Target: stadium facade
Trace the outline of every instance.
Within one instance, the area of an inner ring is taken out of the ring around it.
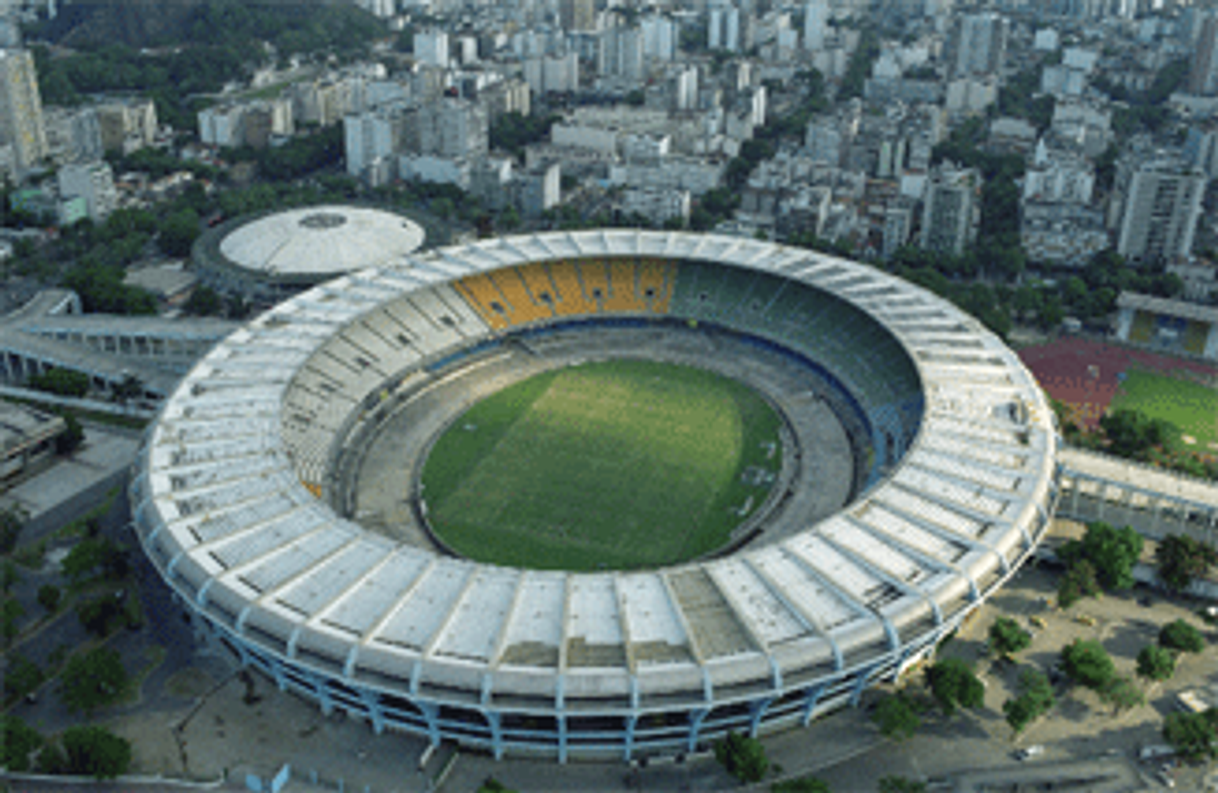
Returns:
[[[692,751],[732,729],[754,734],[805,723],[919,661],[1026,560],[1047,528],[1056,495],[1056,431],[1046,398],[1016,355],[972,318],[927,291],[872,268],[823,254],[752,240],[671,232],[604,230],[502,238],[414,255],[323,284],[272,309],[221,343],[185,378],[146,437],[132,491],[137,533],[147,554],[201,628],[287,689],[370,722],[374,730],[399,729],[503,753],[630,758]],[[330,507],[336,486],[333,470],[347,444],[432,379],[479,360],[518,335],[607,323],[671,323],[735,334],[827,373],[847,392],[869,435],[872,478],[858,497],[839,512],[783,539],[761,540],[720,558],[649,571],[580,573],[503,568],[446,556],[365,530]]]

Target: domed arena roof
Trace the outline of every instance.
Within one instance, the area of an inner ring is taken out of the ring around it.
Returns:
[[[338,205],[326,205],[297,209],[265,216],[244,224],[224,237],[218,246],[223,256],[238,266],[270,275],[314,275],[337,274],[390,263],[415,251],[423,245],[425,234],[423,228],[403,216],[382,210]]]

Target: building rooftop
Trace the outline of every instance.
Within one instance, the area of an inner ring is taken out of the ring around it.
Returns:
[[[264,216],[241,226],[226,236],[219,244],[220,252],[232,262],[247,269],[278,275],[287,274],[314,275],[335,274],[394,263],[422,246],[425,235],[423,228],[401,215],[381,210],[337,205],[304,208]]]

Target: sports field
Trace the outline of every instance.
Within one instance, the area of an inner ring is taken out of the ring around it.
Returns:
[[[1193,439],[1194,443],[1184,445],[1198,451],[1213,452],[1217,447],[1209,445],[1218,443],[1218,390],[1186,379],[1135,369],[1128,370],[1111,403],[1112,409],[1127,408],[1139,410],[1151,418],[1167,420],[1176,426],[1183,435]]]
[[[708,552],[724,544],[735,527],[762,503],[781,464],[780,419],[771,406],[747,385],[698,369],[633,359],[585,364],[539,375],[502,391],[473,406],[436,441],[424,465],[420,481],[432,528],[451,548],[477,561],[532,568],[581,570],[646,568],[676,563]]]

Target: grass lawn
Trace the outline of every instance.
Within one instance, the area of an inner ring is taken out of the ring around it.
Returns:
[[[1183,434],[1194,437],[1197,441],[1196,445],[1184,447],[1200,451],[1213,451],[1207,448],[1208,443],[1218,442],[1218,391],[1188,380],[1139,370],[1130,370],[1113,400],[1111,409],[1128,408],[1139,410],[1150,417],[1164,419],[1176,425]]]
[[[483,400],[458,419],[434,445],[422,472],[423,493],[434,530],[454,549],[475,560],[531,568],[584,570],[645,568],[675,563],[710,551],[727,541],[733,528],[763,502],[771,484],[754,484],[761,469],[777,473],[781,465],[780,418],[758,394],[741,383],[698,369],[642,361],[622,360],[576,366],[534,377]]]

